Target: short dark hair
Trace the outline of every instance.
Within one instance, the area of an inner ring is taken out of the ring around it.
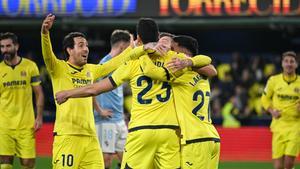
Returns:
[[[86,37],[83,33],[79,32],[72,32],[70,33],[64,37],[63,44],[63,51],[66,58],[67,60],[69,57],[69,55],[67,51],[67,48],[69,48],[73,49],[74,47],[75,41],[74,43],[74,38],[77,37],[82,37],[86,39]]]
[[[119,42],[130,42],[130,35],[129,31],[125,30],[121,30],[117,29],[113,31],[111,35],[110,42],[111,46],[112,46]]]
[[[151,42],[156,42],[158,41],[159,33],[159,29],[157,24],[153,19],[149,18],[140,18],[136,28],[137,33],[141,39],[141,40],[143,43],[144,44]]]
[[[163,37],[169,37],[173,39],[175,36],[175,35],[168,32],[160,32],[159,35],[159,39]]]
[[[295,58],[295,59],[298,63],[298,58],[296,53],[293,51],[287,51],[282,54],[282,59],[283,59],[287,56],[289,56]]]
[[[14,44],[18,44],[18,38],[14,33],[8,32],[4,32],[6,33],[1,33],[0,36],[0,40],[9,39],[11,39],[13,43]]]
[[[173,38],[174,42],[179,43],[177,44],[181,47],[183,47],[190,51],[193,56],[194,56],[198,54],[198,41],[194,38],[190,36],[184,35],[178,35]]]

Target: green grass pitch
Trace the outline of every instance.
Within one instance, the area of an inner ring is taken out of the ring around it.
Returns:
[[[255,162],[220,162],[219,169],[271,169],[273,168],[271,163]],[[36,161],[36,169],[51,169],[51,158],[47,157],[38,157]],[[19,161],[20,160],[16,159],[14,161],[14,169],[20,169]],[[300,164],[297,164],[295,169],[300,169]],[[116,164],[113,165],[116,166]]]

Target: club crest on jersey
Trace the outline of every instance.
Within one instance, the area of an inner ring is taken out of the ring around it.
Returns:
[[[299,93],[300,91],[300,90],[297,86],[295,89],[294,87],[294,92]]]
[[[20,73],[22,77],[25,77],[27,75],[25,71],[21,71],[21,73]]]
[[[91,73],[89,72],[87,72],[86,75],[89,79],[91,77]]]

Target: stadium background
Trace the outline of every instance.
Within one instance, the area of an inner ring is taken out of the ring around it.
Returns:
[[[135,25],[139,17],[153,17],[158,23],[161,31],[190,35],[198,39],[200,53],[212,56],[215,65],[219,71],[219,75],[211,80],[213,93],[211,106],[213,114],[214,122],[217,126],[222,139],[221,158],[220,169],[249,168],[264,169],[271,168],[271,134],[268,128],[271,118],[261,110],[259,99],[267,78],[271,75],[280,71],[280,54],[285,51],[292,50],[299,52],[300,40],[300,0],[0,0],[0,32],[12,31],[18,35],[20,43],[20,55],[34,60],[39,66],[42,78],[45,95],[45,105],[44,126],[37,134],[37,152],[39,157],[37,168],[50,168],[51,145],[53,138],[51,133],[55,116],[55,108],[50,79],[47,74],[41,54],[40,35],[40,27],[44,16],[49,13],[54,13],[57,17],[51,33],[53,47],[56,54],[63,58],[61,54],[62,39],[69,31],[80,31],[86,33],[89,41],[90,50],[89,63],[97,63],[110,49],[109,39],[111,32],[115,29],[126,29],[135,34]]]

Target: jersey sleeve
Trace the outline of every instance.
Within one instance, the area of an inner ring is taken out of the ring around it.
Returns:
[[[125,82],[126,81],[130,80],[131,78],[131,70],[132,66],[133,66],[131,61],[127,61],[129,62],[126,62],[113,72],[111,76],[109,78],[112,83],[114,86],[115,87],[119,86]]]
[[[151,78],[152,79],[163,81],[170,81],[171,79],[171,75],[167,69],[168,68],[156,66],[153,62],[148,55],[144,55],[140,57],[141,65],[141,67],[143,74]]]
[[[270,77],[270,78],[267,82],[267,84],[264,90],[263,94],[261,98],[262,105],[265,110],[267,110],[271,105],[272,107],[272,99],[274,91],[274,81],[272,77]]]
[[[59,70],[58,67],[60,63],[59,59],[57,59],[57,58],[53,52],[52,45],[50,39],[50,35],[49,33],[45,34],[41,33],[42,52],[43,58],[48,71],[50,75],[54,75],[55,74],[55,70]]]
[[[106,76],[110,73],[115,70],[121,65],[127,61],[136,59],[143,55],[146,52],[143,50],[143,46],[138,47],[133,49],[130,47],[129,47],[122,52],[122,53],[106,62],[104,64],[96,65],[94,70],[95,72],[95,80],[102,77]]]
[[[31,70],[31,75],[30,73],[31,78],[31,82],[30,82],[32,86],[38,86],[41,82],[40,78],[40,74],[37,66],[35,63],[32,63]]]
[[[193,67],[202,67],[210,64],[212,60],[211,59],[209,56],[203,55],[197,55],[191,58],[189,59],[191,59],[193,63]]]

